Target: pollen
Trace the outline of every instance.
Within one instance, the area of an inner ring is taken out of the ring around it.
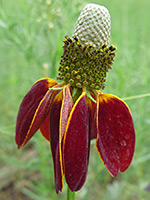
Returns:
[[[80,41],[75,35],[71,39],[67,36],[65,36],[65,40],[63,40],[64,44],[63,46],[64,52],[62,56],[62,58],[60,62],[59,72],[57,78],[57,79],[62,80],[67,84],[69,84],[73,87],[80,88],[86,87],[88,89],[104,89],[105,85],[106,77],[107,73],[113,64],[114,58],[116,55],[115,51],[117,47],[111,46],[109,48],[105,42],[102,46],[98,47],[100,48],[95,48],[91,43],[88,45],[83,45]]]
[[[79,71],[74,71],[74,74],[77,74],[78,72]]]

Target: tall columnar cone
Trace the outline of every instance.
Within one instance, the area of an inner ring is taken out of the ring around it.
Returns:
[[[87,45],[91,43],[94,45],[92,46],[98,47],[102,46],[105,42],[109,46],[110,34],[111,23],[109,11],[103,6],[98,5],[94,4],[87,4],[89,5],[85,6],[80,15],[77,21],[75,29],[73,35],[77,37],[81,42],[82,44]]]
[[[88,4],[82,11],[77,21],[75,30],[71,39],[67,35],[65,38],[63,48],[64,48],[64,52],[61,59],[60,64],[59,73],[57,78],[64,81],[66,84],[70,84],[72,87],[81,88],[85,87],[90,90],[95,89],[104,89],[105,85],[106,77],[108,71],[113,63],[116,53],[113,52],[117,49],[113,46],[108,47],[109,42],[110,38],[110,15],[108,11],[105,7],[94,4]]]

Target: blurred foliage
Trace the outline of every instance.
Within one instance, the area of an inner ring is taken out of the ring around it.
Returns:
[[[87,0],[35,0],[28,0],[24,1],[18,0],[0,0],[0,106],[0,191],[0,200],[44,200],[65,199],[66,195],[66,187],[65,183],[63,191],[58,197],[55,193],[54,186],[53,167],[49,145],[38,132],[34,138],[20,151],[17,150],[14,139],[15,133],[15,122],[20,102],[35,81],[44,77],[56,78],[62,51],[63,39],[66,34],[71,36],[78,16],[83,7],[88,3],[95,3],[106,6],[110,12],[112,21],[111,38],[111,43],[118,47],[116,60],[112,70],[109,74],[105,91],[116,95],[122,98],[135,95],[150,93],[150,41],[149,37],[150,33],[150,14],[149,10],[150,4],[150,0],[128,0],[124,1],[116,0],[111,1],[107,0],[95,0],[91,1]],[[150,183],[150,122],[150,97],[146,97],[126,101],[130,108],[133,116],[136,132],[136,142],[135,155],[132,163],[129,169],[124,173],[120,173],[116,179],[112,178],[103,165],[98,156],[95,146],[95,141],[92,141],[89,169],[87,180],[83,188],[76,195],[77,200],[87,199],[94,200],[125,200],[129,199],[136,200],[144,200],[150,198],[150,191],[144,190]]]

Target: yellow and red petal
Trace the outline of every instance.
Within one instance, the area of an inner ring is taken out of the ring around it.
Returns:
[[[55,183],[56,194],[60,192],[58,191],[62,191],[63,183],[62,176],[63,178],[63,170],[62,151],[62,144],[65,131],[67,123],[68,118],[70,113],[73,106],[73,103],[72,98],[70,92],[70,90],[68,86],[65,86],[63,90],[54,98],[54,100],[50,115],[50,137],[51,147],[54,165]]]
[[[88,167],[89,156],[90,140],[90,112],[87,101],[85,92],[83,92],[79,98],[78,98],[73,107],[69,117],[64,137],[64,148],[63,153],[64,159],[64,172],[66,181],[71,191],[76,191],[80,189],[83,185],[85,181],[87,173]]]
[[[132,117],[130,111],[128,107],[122,100],[117,97],[113,95],[107,94],[100,94],[97,101],[97,141],[96,143],[99,154],[106,167],[111,174],[112,176],[116,177],[119,171],[124,172],[129,166],[133,158],[134,151],[135,147],[135,134],[133,122]]]
[[[38,81],[34,84],[30,90],[26,95],[23,100],[20,106],[17,118],[16,131],[16,137],[15,137],[18,148],[22,147],[33,135],[37,130],[42,122],[42,121],[46,115],[49,107],[49,101],[51,98],[52,91],[47,93],[47,92],[49,88],[57,84],[58,83],[54,80],[49,78],[45,79],[42,79]],[[40,110],[44,111],[41,113],[37,111],[42,111]],[[39,117],[38,115],[40,114],[40,116]],[[39,120],[40,117],[42,118]]]
[[[60,138],[59,142],[61,143],[64,136],[64,134],[65,132],[68,119],[73,106],[73,102],[69,87],[70,86],[65,86],[63,90],[63,99],[60,115],[60,131],[59,129],[60,134]]]
[[[60,153],[59,140],[59,128],[60,114],[62,103],[63,95],[63,91],[60,91],[55,97],[53,101],[53,103],[50,114],[50,141],[51,149],[53,160],[54,169],[55,183],[55,189],[57,194],[60,192],[58,191],[62,191],[63,183],[63,176],[62,161]]]
[[[55,93],[51,90],[48,90],[44,97],[43,98],[40,102],[35,112],[32,120],[27,132],[23,141],[20,145],[20,147],[18,144],[18,148],[20,148],[26,144],[36,132],[40,127],[43,122],[47,116],[49,112],[49,111],[52,101],[54,94]],[[29,120],[30,116],[26,115],[23,120],[23,124],[20,130],[21,131],[22,129],[22,133],[23,132],[22,128],[27,126],[25,125],[28,125]]]

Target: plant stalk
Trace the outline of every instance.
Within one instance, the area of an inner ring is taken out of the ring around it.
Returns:
[[[69,188],[68,186],[67,191],[67,200],[75,200],[75,192],[72,192]]]

